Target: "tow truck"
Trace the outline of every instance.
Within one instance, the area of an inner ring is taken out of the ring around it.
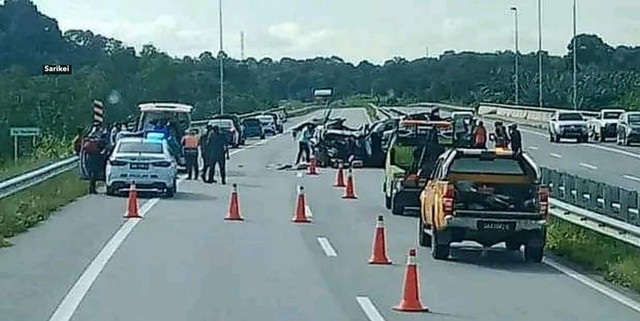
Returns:
[[[419,211],[419,195],[427,180],[423,173],[428,172],[428,168],[441,153],[452,146],[453,141],[441,133],[451,127],[451,121],[402,120],[399,124],[398,130],[394,133],[388,150],[385,162],[385,173],[382,189],[385,196],[385,207],[391,210],[393,214],[401,215],[408,211],[415,214]]]

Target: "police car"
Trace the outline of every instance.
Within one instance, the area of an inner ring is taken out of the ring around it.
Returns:
[[[166,140],[159,133],[150,133],[143,137],[124,137],[119,140],[107,162],[106,171],[107,195],[116,195],[128,191],[131,184],[135,182],[136,190],[142,192],[150,192],[162,194],[166,197],[173,197],[177,189],[177,164],[175,159],[171,154]]]

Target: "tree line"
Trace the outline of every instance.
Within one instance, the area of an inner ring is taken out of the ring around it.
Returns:
[[[60,30],[55,20],[40,13],[30,0],[6,0],[0,8],[0,132],[8,133],[9,127],[36,126],[55,136],[73,136],[77,127],[90,125],[91,119],[91,102],[95,99],[102,100],[106,106],[105,120],[110,123],[136,117],[135,105],[143,101],[179,101],[195,105],[194,118],[202,118],[220,110],[219,71],[220,58],[224,59],[225,77],[225,111],[239,113],[276,106],[283,100],[310,101],[313,88],[332,87],[338,98],[361,94],[369,94],[391,103],[395,100],[410,101],[444,101],[466,104],[481,102],[514,103],[514,51],[502,51],[491,53],[459,52],[448,51],[436,58],[422,58],[410,61],[397,56],[379,65],[364,61],[354,64],[335,56],[300,60],[288,58],[278,60],[249,58],[241,61],[220,53],[204,52],[197,57],[174,57],[149,44],[138,51],[118,40],[93,33],[88,30]],[[611,47],[596,35],[578,35],[578,102],[581,109],[592,110],[611,106],[640,107],[640,47]],[[572,57],[574,49],[569,41],[566,56],[553,56],[543,53],[543,89],[544,105],[548,107],[570,107],[572,103]],[[536,53],[520,55],[520,103],[538,105],[538,59]],[[42,64],[73,64],[73,75],[41,75]],[[11,155],[11,142],[8,134],[0,136],[0,160]]]

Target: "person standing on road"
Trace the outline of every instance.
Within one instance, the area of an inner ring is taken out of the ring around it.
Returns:
[[[311,124],[307,124],[302,130],[299,134],[298,139],[298,151],[296,161],[296,165],[300,164],[300,160],[301,162],[304,153],[306,162],[310,162],[310,142],[313,135],[313,128]]]
[[[185,156],[186,167],[188,174],[188,180],[192,180],[192,174],[196,174],[193,177],[197,180],[199,175],[198,160],[198,150],[199,140],[197,136],[195,130],[190,130],[182,139],[181,144],[183,148],[183,152]]]
[[[208,137],[207,142],[208,156],[210,160],[210,169],[208,173],[208,183],[214,183],[215,169],[216,163],[220,170],[220,174],[221,180],[223,185],[226,185],[226,160],[228,159],[227,140],[226,136],[221,133],[218,126],[214,126],[212,132]]]
[[[510,127],[511,147],[511,148],[514,152],[518,154],[522,153],[522,141],[521,134],[517,127],[517,124],[512,124]]]
[[[486,149],[487,136],[487,132],[485,127],[483,121],[479,121],[477,126],[474,128],[473,133],[473,144],[474,148],[485,149]]]
[[[103,153],[107,145],[106,134],[102,132],[98,127],[85,142],[83,148],[87,155],[87,167],[89,174],[89,194],[97,194],[96,185],[97,181],[104,168],[103,158],[104,158]]]
[[[212,125],[206,125],[205,133],[201,135],[199,143],[201,151],[201,156],[203,160],[202,178],[203,182],[208,183],[208,171],[211,171],[211,160],[209,156],[210,152],[209,151],[209,143],[208,145],[209,136],[212,135]]]

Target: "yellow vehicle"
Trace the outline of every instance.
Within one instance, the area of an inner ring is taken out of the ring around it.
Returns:
[[[450,243],[474,240],[487,248],[504,241],[509,250],[519,250],[521,246],[525,246],[524,254],[526,261],[541,262],[543,255],[546,236],[546,228],[548,209],[548,189],[540,184],[540,173],[535,163],[527,154],[516,154],[511,151],[501,150],[451,149],[440,156],[420,196],[420,210],[421,218],[418,223],[418,238],[421,246],[430,246],[432,255],[435,259],[447,259],[450,253]]]

